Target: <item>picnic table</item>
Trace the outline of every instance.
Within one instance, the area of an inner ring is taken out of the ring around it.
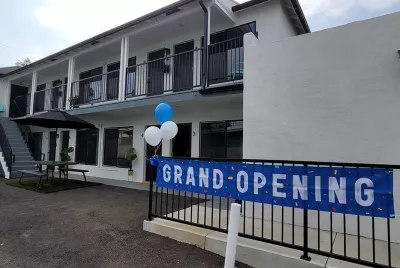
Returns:
[[[56,166],[58,166],[60,171],[59,176],[60,180],[61,178],[61,171],[63,171],[66,179],[68,179],[68,174],[69,166],[71,165],[75,165],[78,163],[67,161],[35,161],[32,163],[34,163],[40,166],[40,171],[24,170],[16,170],[21,173],[21,176],[19,180],[20,185],[22,179],[25,174],[27,175],[38,176],[39,178],[38,184],[38,188],[40,188],[41,181],[42,177],[46,177],[48,182],[49,174],[49,167],[52,167],[52,182],[54,178],[54,170]],[[46,172],[42,172],[42,166],[46,164]],[[86,177],[85,180],[86,182]]]
[[[40,166],[40,170],[42,170],[42,166],[44,165],[47,167],[46,170],[47,175],[50,169],[48,168],[51,167],[52,167],[52,179],[54,179],[54,168],[58,166],[60,170],[59,177],[61,180],[61,167],[63,167],[64,174],[66,177],[67,180],[68,178],[68,174],[69,166],[78,164],[76,162],[66,161],[35,161],[34,163]]]

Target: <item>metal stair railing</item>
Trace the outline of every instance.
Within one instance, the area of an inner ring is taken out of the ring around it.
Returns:
[[[0,146],[2,150],[4,158],[8,168],[10,176],[10,180],[12,177],[12,166],[15,161],[15,156],[13,153],[11,146],[5,133],[5,132],[4,128],[2,124],[0,124]]]

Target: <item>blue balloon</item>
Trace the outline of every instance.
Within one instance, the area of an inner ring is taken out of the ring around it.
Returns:
[[[172,117],[173,113],[173,109],[172,108],[169,104],[165,103],[161,103],[156,107],[155,111],[155,115],[158,121],[162,124],[167,121],[169,121]]]

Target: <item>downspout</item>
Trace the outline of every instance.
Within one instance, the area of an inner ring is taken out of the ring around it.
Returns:
[[[199,0],[199,3],[204,12],[204,33],[203,52],[203,70],[202,81],[203,79],[202,85],[202,89],[205,89],[207,83],[208,65],[208,18],[208,10],[204,4],[203,0]]]

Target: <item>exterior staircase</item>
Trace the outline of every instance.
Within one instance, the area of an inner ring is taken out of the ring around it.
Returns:
[[[8,142],[12,150],[12,154],[14,155],[14,161],[12,164],[11,175],[10,172],[10,168],[6,164],[3,154],[0,154],[0,161],[5,178],[17,178],[19,175],[17,170],[38,170],[38,166],[33,163],[34,159],[30,151],[18,125],[16,122],[12,121],[8,118],[0,117],[0,123],[8,140]]]

